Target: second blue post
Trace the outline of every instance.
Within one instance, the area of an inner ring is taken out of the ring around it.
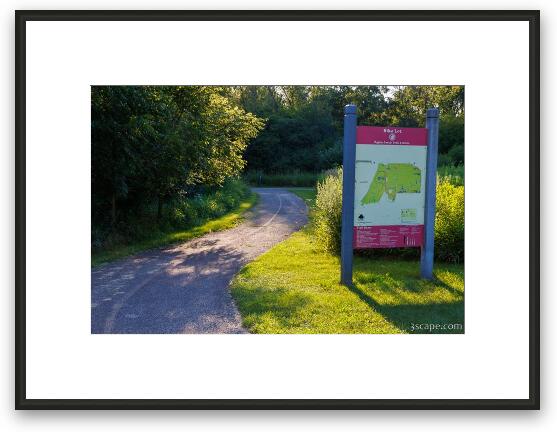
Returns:
[[[436,204],[437,163],[438,155],[439,114],[439,110],[436,108],[427,109],[426,123],[426,127],[428,131],[427,152],[426,187],[424,225],[424,244],[421,251],[421,277],[427,279],[433,279],[434,243],[434,235]]]

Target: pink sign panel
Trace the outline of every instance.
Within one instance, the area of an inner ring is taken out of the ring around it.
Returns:
[[[423,146],[427,146],[427,128],[412,128],[390,127],[358,126],[356,133],[356,144],[385,145],[400,145]]]
[[[353,244],[355,249],[374,248],[419,247],[423,245],[423,225],[386,225],[382,226],[364,226],[354,227],[353,232]]]

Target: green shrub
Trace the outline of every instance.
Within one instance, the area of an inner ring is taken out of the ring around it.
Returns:
[[[438,154],[438,167],[447,166],[452,166],[453,164],[453,162],[451,158],[446,154],[440,154],[442,153]]]
[[[443,165],[439,164],[437,171],[438,182],[447,181],[452,184],[456,186],[464,186],[464,165]]]
[[[437,258],[444,261],[461,262],[464,260],[464,186],[456,186],[445,180],[438,182],[437,188],[436,205],[435,234],[435,254]]]
[[[335,173],[327,176],[317,184],[317,194],[314,209],[314,228],[316,237],[319,244],[327,251],[333,253],[338,253],[340,250],[341,228],[342,202],[342,169],[338,168]]]
[[[228,179],[221,188],[212,191],[208,191],[198,194],[194,197],[187,197],[181,198],[178,202],[173,204],[181,209],[186,226],[191,227],[209,219],[219,217],[238,206],[243,199],[250,194],[248,186],[240,180],[236,179]]]
[[[439,151],[440,155],[446,155],[452,164],[456,164],[463,163],[464,149],[464,117],[462,116],[443,115],[440,120],[439,135]]]
[[[449,150],[447,154],[456,165],[459,165],[464,163],[464,145],[460,144],[453,147]]]
[[[92,231],[92,250],[97,251],[110,249],[117,246],[121,246],[148,239],[163,233],[173,232],[177,230],[186,230],[202,224],[211,219],[217,218],[234,209],[250,194],[249,187],[241,180],[232,178],[225,181],[221,188],[202,188],[200,193],[191,196],[184,192],[174,199],[164,204],[160,220],[157,216],[157,205],[153,204],[143,209],[141,213],[129,217],[127,223],[123,222],[109,231],[93,226]]]
[[[435,232],[435,255],[438,260],[453,262],[462,262],[464,258],[464,186],[453,184],[450,177],[446,176],[439,180],[437,186]],[[329,175],[322,181],[318,183],[314,211],[314,230],[318,244],[325,250],[336,255],[340,252],[341,234],[342,192],[342,169],[338,169],[335,173]],[[400,257],[415,258],[419,255],[419,250],[415,248],[398,248],[396,249],[375,249],[358,252],[366,256],[380,256],[395,255]]]

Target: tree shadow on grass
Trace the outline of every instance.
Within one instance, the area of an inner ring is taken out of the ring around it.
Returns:
[[[406,278],[399,281],[400,290],[398,291],[390,284],[383,280],[376,283],[383,291],[389,291],[393,293],[400,292],[408,292],[418,294],[437,289],[441,289],[446,292],[457,301],[460,301],[464,299],[464,295],[462,291],[438,279],[431,281],[423,279],[414,279]]]
[[[409,333],[464,333],[464,296],[462,292],[439,280],[435,280],[434,288],[431,287],[431,283],[427,281],[406,279],[396,281],[396,286],[380,279],[368,280],[359,278],[355,285],[346,287],[352,292],[357,295],[360,299],[376,312],[381,314],[387,320],[404,332]],[[443,290],[455,299],[451,301],[421,301],[414,303],[406,301],[403,297],[403,293],[408,292],[416,294],[427,291],[429,289]],[[378,291],[387,295],[392,299],[399,300],[400,304],[383,304],[379,302],[362,288],[360,284],[373,282]]]

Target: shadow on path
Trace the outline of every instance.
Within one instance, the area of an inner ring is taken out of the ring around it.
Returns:
[[[287,237],[307,223],[307,207],[301,199],[282,188],[254,189],[260,196],[260,201],[242,224],[229,230],[212,233],[177,246],[150,251],[92,269],[91,314],[91,333],[133,333],[140,334],[157,333],[246,333],[241,323],[241,318],[228,289],[231,279],[244,265]]]

